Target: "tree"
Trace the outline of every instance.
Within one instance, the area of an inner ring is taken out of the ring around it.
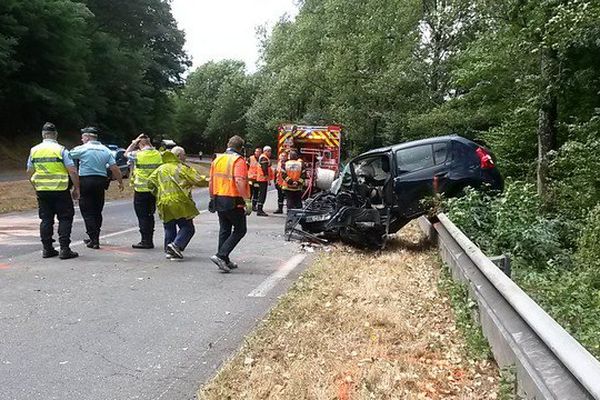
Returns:
[[[254,97],[254,80],[245,74],[245,65],[242,61],[228,60],[217,62],[209,62],[197,68],[188,78],[185,88],[175,96],[176,110],[177,139],[182,143],[196,150],[212,151],[217,147],[223,147],[224,136],[235,134],[246,135],[246,112]]]

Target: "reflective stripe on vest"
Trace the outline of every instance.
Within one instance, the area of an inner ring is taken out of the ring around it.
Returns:
[[[236,184],[234,174],[236,161],[242,157],[236,154],[220,154],[213,162],[211,170],[211,178],[214,196],[233,197],[241,197]]]
[[[252,180],[256,180],[258,172],[258,170],[260,166],[258,161],[254,155],[251,155],[249,159],[248,175],[248,179]]]
[[[162,154],[157,150],[142,150],[137,153],[135,163],[133,185],[136,192],[150,192],[150,189],[148,185],[148,180],[150,176],[162,163]]]
[[[63,162],[63,158],[62,153],[64,148],[56,143],[43,143],[34,148],[31,153],[31,160],[34,170],[31,180],[37,192],[38,191],[63,191],[68,190],[69,184],[69,176],[68,171]]]
[[[262,154],[259,158],[259,164],[257,170],[257,176],[256,181],[259,182],[268,182],[272,172],[270,172],[266,177],[263,171],[262,166],[260,163],[263,159],[267,159],[269,166],[269,171],[270,169],[270,161],[268,157],[264,154]]]
[[[284,161],[279,161],[277,166],[276,175],[276,180],[277,184],[279,187],[283,187],[284,184],[282,172],[283,168]]]
[[[302,162],[297,160],[290,160],[286,162],[285,167],[287,178],[286,180],[290,180],[293,182],[301,182],[302,178]],[[295,186],[289,186],[287,182],[284,182],[284,188],[288,190],[301,190],[301,185]]]

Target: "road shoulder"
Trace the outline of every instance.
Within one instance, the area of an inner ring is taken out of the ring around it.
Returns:
[[[498,394],[498,370],[491,361],[471,359],[468,354],[465,341],[457,329],[449,299],[438,288],[441,264],[434,250],[424,246],[419,229],[413,224],[403,230],[402,237],[393,242],[390,250],[382,253],[363,253],[343,246],[320,256],[282,299],[234,358],[198,393],[201,399],[241,398],[248,399],[278,398],[283,399],[326,398],[352,399],[389,398],[496,398]]]

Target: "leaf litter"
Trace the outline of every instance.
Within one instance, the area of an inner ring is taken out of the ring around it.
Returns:
[[[438,290],[441,264],[435,250],[427,245],[417,225],[413,223],[402,230],[401,235],[391,242],[386,251],[376,253],[359,251],[345,246],[333,246],[330,252],[320,254],[314,265],[308,269],[249,339],[237,355],[226,364],[214,379],[198,392],[199,399],[340,399],[494,399],[499,397],[499,370],[492,360],[469,359],[465,341],[456,327],[449,299]]]

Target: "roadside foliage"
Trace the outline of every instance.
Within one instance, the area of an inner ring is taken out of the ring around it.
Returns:
[[[257,72],[249,74],[243,62],[232,60],[209,63],[190,73],[185,86],[182,77],[190,63],[183,50],[184,35],[176,26],[168,1],[154,0],[115,1],[109,0],[3,0],[0,4],[0,134],[5,138],[37,130],[46,119],[72,130],[94,121],[117,139],[142,130],[169,134],[195,152],[222,150],[224,136],[239,132],[255,145],[275,144],[277,124],[288,122],[312,124],[341,123],[345,128],[344,149],[347,157],[375,147],[431,136],[453,133],[487,142],[508,182],[506,192],[497,198],[475,192],[449,204],[452,218],[489,254],[508,253],[514,257],[515,280],[596,355],[600,355],[599,323],[600,297],[598,278],[600,173],[600,1],[586,0],[301,0],[296,18],[283,17],[272,29],[258,28],[261,57]]]

